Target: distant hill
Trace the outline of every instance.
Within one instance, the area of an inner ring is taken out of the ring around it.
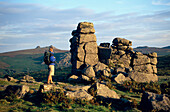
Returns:
[[[43,56],[45,51],[49,49],[49,47],[44,47],[42,48],[38,47],[34,48],[36,49],[30,49],[15,51],[3,53],[0,53],[0,73],[6,73],[10,74],[17,72],[31,72],[40,71],[48,68],[47,67],[47,66],[42,63],[43,61]],[[62,50],[55,48],[54,49],[54,55],[56,58],[56,67],[70,67],[71,65],[70,61],[71,57],[71,55],[69,51],[67,50]]]
[[[134,52],[135,51],[141,52],[144,53],[148,54],[147,53],[155,52],[159,55],[157,56],[161,56],[170,55],[170,46],[165,47],[161,48],[153,47],[143,46],[138,47],[134,48]]]
[[[165,49],[170,49],[170,46],[165,46],[167,47],[162,47]]]
[[[29,49],[14,51],[10,52],[0,53],[0,56],[10,56],[11,57],[22,54],[41,54],[48,50],[49,49],[48,45],[47,47],[42,47],[42,48],[38,46],[34,49]],[[54,47],[54,51],[55,53],[59,53],[68,52],[68,50],[61,50]]]

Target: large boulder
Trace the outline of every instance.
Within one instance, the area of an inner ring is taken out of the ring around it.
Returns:
[[[156,65],[157,63],[157,58],[150,58],[150,62],[152,65]]]
[[[151,53],[149,53],[148,56],[152,58],[157,58],[157,53],[155,52]]]
[[[64,89],[68,91],[74,91],[83,90],[88,91],[88,89],[92,86],[88,85],[86,86],[65,86]]]
[[[87,34],[89,35],[85,34],[79,34],[79,43],[83,43],[92,42],[96,42],[97,41],[96,36],[95,34]]]
[[[143,53],[137,52],[136,53],[133,61],[133,65],[136,66],[148,64],[150,63],[150,58],[146,55],[141,54]]]
[[[22,78],[25,80],[36,80],[31,76],[27,75]]]
[[[143,65],[135,66],[133,67],[135,71],[140,72],[146,73],[150,74],[154,72],[153,71],[151,64],[145,64],[147,65]]]
[[[94,66],[94,70],[97,74],[97,72],[100,72],[107,68],[108,66],[103,63],[99,62]]]
[[[68,91],[66,92],[66,96],[67,96],[72,99],[79,99],[88,101],[92,99],[94,99],[92,98],[94,97],[89,94],[84,90],[79,90],[75,91]]]
[[[85,64],[88,64],[92,66],[96,64],[97,64],[98,60],[98,55],[96,54],[86,54],[85,57]]]
[[[170,101],[168,95],[162,94],[164,95],[159,95],[154,93],[148,92],[144,92],[142,96],[142,98],[140,104],[142,111],[149,111],[147,112],[152,111],[161,111],[161,112],[163,111],[168,112],[170,109]]]
[[[19,80],[12,78],[14,77],[8,76],[10,75],[6,75],[3,77],[9,81],[17,82]]]
[[[46,92],[54,90],[54,85],[50,84],[42,84],[44,85],[40,85],[39,92],[44,93],[42,92]]]
[[[126,39],[117,37],[118,38],[113,39],[112,43],[115,45],[119,45],[119,43],[123,44],[121,45],[132,46],[132,42]]]
[[[72,81],[74,82],[77,81],[79,77],[75,75],[73,75],[69,77],[68,80],[69,82],[73,82]]]
[[[111,53],[111,48],[106,47],[102,47],[100,46],[99,45],[98,50],[99,59],[110,59]]]
[[[86,54],[97,54],[98,52],[97,43],[95,42],[89,42],[85,44],[85,50]]]
[[[128,77],[129,77],[133,80],[137,82],[142,82],[140,83],[149,82],[147,83],[153,82],[157,82],[158,80],[158,76],[155,74],[149,74],[141,72],[140,72],[133,71],[129,73]]]
[[[5,89],[5,93],[7,96],[14,95],[15,95],[19,98],[23,98],[28,91],[29,93],[29,89],[30,90],[28,86],[24,85],[11,85],[7,86],[7,88]]]
[[[114,79],[118,84],[122,84],[126,81],[126,77],[121,73],[119,73]]]
[[[109,89],[106,85],[102,84],[101,84],[97,82],[98,83],[93,84],[89,89],[88,92],[94,96],[105,98],[109,98],[120,99],[120,98],[117,93],[113,90]]]
[[[80,75],[79,78],[81,82],[83,81],[87,81],[87,82],[91,81],[91,78],[93,79],[93,77],[90,78],[88,76],[84,75]]]
[[[94,70],[92,66],[89,66],[85,68],[82,70],[82,73],[90,78],[96,77],[95,76],[95,74]]]

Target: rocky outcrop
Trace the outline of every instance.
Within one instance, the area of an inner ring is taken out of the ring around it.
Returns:
[[[154,82],[158,81],[158,76],[155,74],[149,74],[141,72],[137,72],[133,71],[134,72],[130,72],[129,75],[130,78],[137,82],[142,82],[140,83],[148,82],[146,83]]]
[[[6,75],[5,74],[4,79],[8,79],[6,80],[9,81],[18,82],[19,80],[18,79],[14,79],[14,78],[8,75]]]
[[[102,43],[98,47],[96,41],[96,36],[94,35],[95,31],[92,23],[85,22],[81,22],[80,24],[79,22],[77,29],[72,32],[73,37],[70,39],[71,45],[71,51],[70,49],[71,54],[72,70],[72,74],[78,75],[79,79],[84,79],[89,81],[93,79],[94,80],[103,76],[107,78],[113,78],[114,76],[114,81],[115,81],[120,84],[124,84],[122,83],[127,80],[125,79],[131,80],[129,79],[139,82],[153,82],[158,81],[156,64],[157,64],[157,53],[142,54],[141,52],[134,52],[132,47],[132,41],[130,41],[126,39],[118,37],[113,39],[112,44],[110,47],[110,43]]]
[[[75,100],[79,99],[88,101],[92,99],[94,99],[92,98],[94,97],[89,94],[84,90],[79,90],[75,91],[68,91],[66,92],[66,96],[67,96],[72,99],[77,99]]]
[[[148,92],[144,92],[142,97],[140,105],[142,110],[145,111],[163,111],[168,112],[170,109],[170,101],[168,95],[162,94],[164,95],[159,95],[154,93]]]
[[[29,93],[29,89],[30,90],[28,86],[24,85],[11,85],[7,86],[7,88],[5,90],[5,94],[8,96],[14,95],[19,98],[23,98],[28,91]]]
[[[51,91],[54,90],[54,85],[50,84],[42,84],[44,85],[40,85],[40,87],[38,91],[42,93],[45,92]]]
[[[78,30],[73,30],[72,35],[74,36],[70,39],[71,45],[71,51],[70,49],[71,55],[72,71],[73,74],[78,74],[78,70],[84,67],[82,66],[85,65],[91,65],[91,66],[95,65],[98,61],[98,50],[96,41],[95,30],[93,24],[94,23],[82,22],[78,24],[77,29]]]
[[[98,83],[93,84],[91,87],[90,87],[88,91],[91,95],[99,97],[107,98],[120,99],[120,98],[116,92],[108,88],[106,85]]]

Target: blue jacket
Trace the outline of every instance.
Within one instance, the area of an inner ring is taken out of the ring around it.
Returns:
[[[50,61],[53,62],[49,64],[51,65],[55,65],[56,58],[54,56],[50,56]],[[50,51],[51,54],[53,54],[55,53]]]

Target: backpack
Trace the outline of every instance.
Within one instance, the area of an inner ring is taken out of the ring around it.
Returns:
[[[49,65],[51,63],[50,59],[51,53],[48,51],[47,50],[44,54],[44,61],[46,65]]]

